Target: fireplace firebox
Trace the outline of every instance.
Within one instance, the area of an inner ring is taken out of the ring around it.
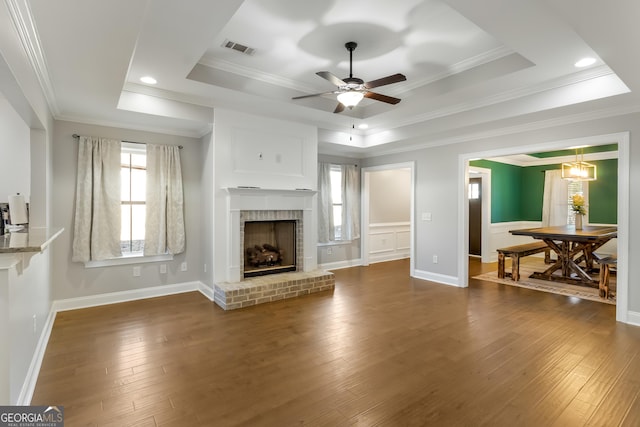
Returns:
[[[296,233],[297,225],[295,220],[271,220],[267,221],[245,221],[244,226],[244,277],[246,278],[292,271],[297,271]]]

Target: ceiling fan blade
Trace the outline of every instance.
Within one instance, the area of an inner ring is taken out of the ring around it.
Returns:
[[[323,93],[319,93],[306,95],[294,97],[292,98],[293,100],[319,96],[326,95],[330,95],[335,93],[333,92],[325,92]]]
[[[391,104],[395,104],[400,103],[401,99],[373,92],[368,91],[364,93],[364,97]]]
[[[336,86],[340,87],[341,86],[346,86],[347,84],[342,80],[331,73],[327,71],[321,71],[316,73],[319,76],[327,80]]]
[[[334,113],[339,113],[343,111],[344,111],[345,108],[343,104],[339,102],[334,111]]]
[[[368,82],[364,83],[364,87],[368,89],[391,84],[407,80],[403,74],[398,73],[393,75],[392,75],[375,80]]]

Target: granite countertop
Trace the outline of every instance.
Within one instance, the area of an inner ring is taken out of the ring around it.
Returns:
[[[64,231],[64,228],[31,228],[11,233],[0,236],[0,254],[22,253],[29,252],[41,252],[56,238]]]

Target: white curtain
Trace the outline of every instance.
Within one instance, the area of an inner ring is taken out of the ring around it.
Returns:
[[[185,247],[184,202],[179,147],[162,145],[147,144],[146,214],[144,255],[156,255],[168,253],[175,254],[183,252]]]
[[[346,165],[342,167],[342,193],[343,199],[342,222],[342,240],[353,240],[360,237],[360,187],[359,172],[357,167],[353,165]]]
[[[318,207],[319,211],[318,218],[318,239],[320,243],[327,243],[334,240],[335,233],[333,213],[333,202],[331,192],[331,183],[330,176],[331,164],[327,163],[318,163]]]
[[[121,141],[100,138],[79,136],[77,179],[72,261],[85,262],[92,260],[102,260],[121,256],[120,240],[121,220],[121,194],[120,181],[121,159]]]
[[[568,181],[561,178],[561,170],[546,170],[545,173],[542,214],[542,227],[567,225],[568,207]]]

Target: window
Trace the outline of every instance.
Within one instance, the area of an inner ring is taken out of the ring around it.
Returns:
[[[123,143],[121,155],[121,212],[122,216],[121,231],[121,247],[123,255],[142,254],[144,247],[146,203],[146,150],[138,145]]]
[[[346,242],[360,238],[360,183],[357,165],[335,165],[327,163],[319,163],[318,176],[318,241],[323,244],[337,241]]]
[[[585,205],[588,205],[588,181],[569,181],[568,186],[568,195],[567,204],[568,208],[567,215],[567,224],[571,225],[575,224],[575,214],[572,208],[572,199],[575,194],[582,194],[585,200]]]
[[[469,190],[468,199],[471,200],[475,200],[480,198],[480,184],[477,182],[471,182],[473,183],[469,183]]]
[[[341,240],[342,232],[342,216],[343,206],[342,183],[342,171],[340,166],[332,166],[330,172],[331,194],[333,206],[334,236],[334,240]]]

